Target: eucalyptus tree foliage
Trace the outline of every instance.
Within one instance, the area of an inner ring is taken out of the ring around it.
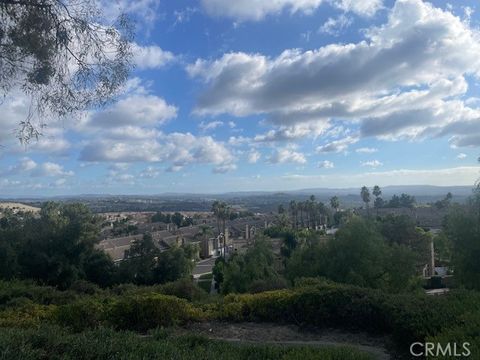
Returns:
[[[18,124],[17,135],[21,142],[25,142],[38,137],[49,118],[77,114],[84,110],[103,106],[111,100],[125,82],[132,66],[132,53],[131,48],[133,33],[131,22],[125,15],[121,15],[113,22],[106,21],[102,16],[102,12],[95,0],[0,0],[0,89],[3,102],[9,94],[20,91],[30,97],[30,108],[28,116]]]

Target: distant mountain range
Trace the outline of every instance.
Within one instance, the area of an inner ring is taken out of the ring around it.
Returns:
[[[30,196],[0,195],[0,199],[48,200],[66,200],[83,199],[87,200],[120,198],[118,199],[133,198],[145,199],[148,198],[174,198],[195,199],[234,198],[261,196],[276,196],[280,197],[300,195],[299,196],[313,195],[321,197],[340,196],[358,196],[361,188],[309,188],[307,189],[281,191],[249,191],[229,192],[213,194],[201,193],[166,193],[147,195],[143,194],[135,195],[91,194],[68,195],[52,196]],[[381,188],[383,197],[389,197],[396,194],[406,193],[418,197],[434,197],[445,196],[449,191],[456,197],[466,197],[472,194],[473,186],[443,186],[421,185],[400,185],[398,186],[386,186]]]

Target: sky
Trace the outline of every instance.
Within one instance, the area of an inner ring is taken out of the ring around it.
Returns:
[[[134,70],[115,102],[106,107],[63,119],[50,119],[42,137],[25,147],[12,134],[28,113],[29,101],[19,92],[9,93],[0,105],[0,195],[17,196],[87,194],[155,194],[175,192],[212,193],[235,191],[360,187],[364,185],[472,185],[480,176],[478,162],[480,139],[480,11],[477,1],[365,0],[127,0],[100,2],[107,18],[126,11],[135,21]]]

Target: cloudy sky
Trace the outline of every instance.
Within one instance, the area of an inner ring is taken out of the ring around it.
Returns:
[[[111,16],[121,8],[138,20],[135,53],[136,68],[115,105],[73,119],[51,120],[41,139],[26,148],[19,145],[12,134],[19,122],[27,116],[29,102],[20,94],[12,94],[0,104],[0,195],[45,195],[95,193],[153,194],[167,192],[209,192],[295,189],[311,187],[349,187],[421,184],[444,185],[471,185],[480,175],[477,159],[480,145],[480,11],[477,1],[351,0],[118,0],[116,6],[106,7],[106,15]]]

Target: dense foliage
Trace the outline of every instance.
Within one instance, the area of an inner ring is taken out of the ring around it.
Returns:
[[[196,250],[193,246],[175,247],[163,252],[156,247],[150,235],[145,235],[142,240],[136,242],[126,254],[126,260],[116,267],[108,255],[95,247],[99,240],[99,219],[90,212],[87,207],[81,204],[74,204],[49,202],[44,205],[37,216],[30,213],[16,214],[7,211],[0,220],[0,279],[32,279],[41,283],[66,289],[79,280],[86,280],[102,286],[109,286],[120,283],[152,284],[173,281],[190,275]]]
[[[66,292],[24,283],[0,283],[1,306],[0,315],[0,351],[5,352],[7,341],[14,346],[19,346],[17,341],[27,334],[34,336],[49,334],[41,344],[50,344],[38,347],[37,351],[47,351],[51,347],[51,354],[62,354],[71,346],[64,342],[64,351],[57,347],[56,338],[69,337],[69,331],[77,332],[76,339],[83,339],[95,329],[94,333],[109,332],[109,342],[119,337],[126,341],[124,330],[144,333],[160,326],[172,327],[190,322],[207,320],[272,322],[328,328],[332,327],[365,331],[372,334],[391,335],[401,351],[407,352],[411,342],[435,339],[444,344],[454,341],[469,341],[472,345],[472,354],[477,354],[480,347],[480,336],[478,330],[480,307],[480,293],[471,291],[454,291],[447,295],[434,297],[421,294],[390,294],[377,290],[347,285],[342,285],[318,279],[306,278],[297,281],[295,288],[252,294],[232,294],[211,303],[191,302],[159,293],[160,287],[141,287],[119,288],[114,291],[100,289],[94,294],[73,294],[71,289]],[[22,349],[30,351],[36,342],[29,338]],[[54,336],[49,329],[57,329],[58,335]],[[95,347],[96,341],[89,339],[91,346]],[[130,338],[137,338],[133,333],[129,333]],[[115,330],[102,330],[105,326]],[[62,326],[56,328],[50,325]]]
[[[452,258],[457,282],[468,288],[480,290],[480,196],[480,192],[477,190],[474,197],[472,197],[466,206],[453,208],[446,220],[445,228],[447,236],[450,240],[452,245]]]
[[[177,336],[170,332],[162,329],[152,331],[146,336],[140,336],[130,331],[116,331],[107,328],[87,331],[80,334],[73,334],[61,328],[53,326],[44,326],[37,330],[6,329],[0,330],[0,353],[4,358],[13,360],[60,359],[115,359],[183,359],[187,360],[210,359],[239,360],[245,359],[286,360],[312,359],[335,360],[371,360],[371,356],[353,349],[345,347],[324,347],[320,348],[304,347],[286,347],[243,345],[231,344],[221,341],[213,341],[201,336],[191,335]]]
[[[107,255],[93,247],[97,241],[98,227],[98,221],[85,206],[78,204],[63,204],[49,202],[41,210],[38,217],[28,213],[21,216],[6,214],[0,225],[0,246],[1,276],[7,279],[16,277],[34,279],[41,282],[66,288],[79,279],[85,279],[99,283],[104,282],[103,276],[111,271],[113,266]]]
[[[375,224],[359,218],[352,218],[349,223],[337,232],[335,238],[325,243],[319,242],[314,242],[306,245],[293,252],[287,263],[286,272],[287,277],[292,281],[300,277],[323,276],[335,281],[368,287],[387,289],[391,291],[400,291],[410,287],[415,276],[415,255],[409,248],[400,244],[389,245],[376,228]]]
[[[217,262],[215,271],[216,279],[220,284],[221,291],[225,294],[233,292],[240,293],[248,291],[258,291],[259,289],[268,290],[267,285],[271,289],[278,287],[286,287],[285,283],[281,279],[276,269],[275,259],[269,244],[265,239],[258,239],[252,247],[248,249],[245,254],[235,254],[226,262]]]

